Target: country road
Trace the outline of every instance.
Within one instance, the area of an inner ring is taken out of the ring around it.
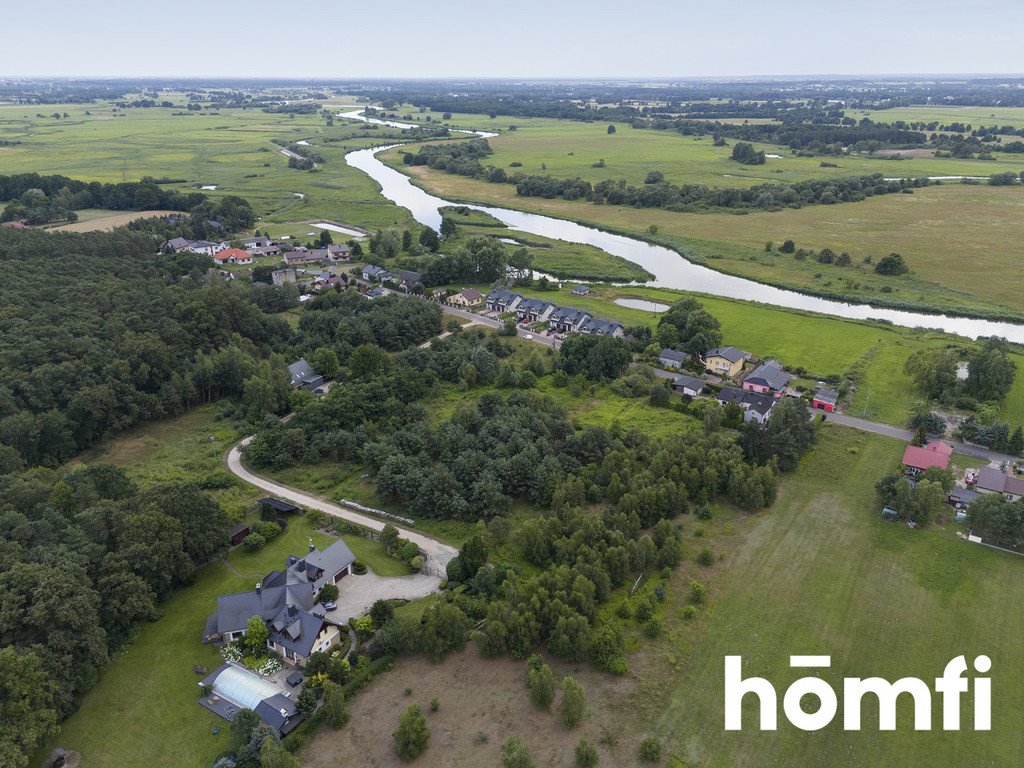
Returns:
[[[254,437],[250,436],[238,442],[229,452],[227,458],[228,469],[237,477],[254,486],[273,495],[306,508],[316,509],[325,513],[357,524],[375,531],[381,531],[387,523],[381,520],[331,502],[325,499],[264,478],[249,471],[242,462],[242,451]],[[427,565],[439,578],[443,576],[444,570],[448,563],[458,554],[458,550],[422,533],[414,531],[389,523],[398,528],[400,536],[416,544],[426,557]]]

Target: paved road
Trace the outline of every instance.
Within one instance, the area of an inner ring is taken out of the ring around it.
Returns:
[[[316,509],[336,517],[344,519],[375,531],[381,531],[387,523],[381,520],[328,501],[322,498],[264,478],[249,471],[242,463],[242,450],[254,438],[250,436],[242,440],[231,449],[227,458],[228,469],[236,476],[254,486],[283,499],[307,508]],[[459,553],[456,549],[422,533],[396,526],[401,537],[413,542],[419,547],[426,557],[428,567],[440,574],[450,560]],[[435,582],[440,580],[440,575],[432,575]]]

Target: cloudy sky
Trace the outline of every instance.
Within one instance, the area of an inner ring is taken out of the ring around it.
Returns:
[[[175,0],[50,0],[12,4],[0,16],[0,76],[210,76],[326,78],[367,77],[657,77],[825,74],[940,73],[1024,73],[1024,0],[734,0],[724,3],[707,0],[509,0],[502,2],[367,0]]]

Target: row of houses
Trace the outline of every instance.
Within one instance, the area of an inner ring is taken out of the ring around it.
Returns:
[[[518,293],[514,293],[507,290],[496,290],[489,293],[485,299],[487,309],[500,314],[515,313],[519,323],[548,323],[550,328],[557,333],[578,333],[621,337],[624,332],[621,323],[591,316],[588,312],[571,307],[563,307],[542,299],[527,298]]]
[[[209,256],[220,265],[241,265],[252,264],[254,259],[260,257],[281,255],[286,266],[293,266],[312,263],[335,262],[348,262],[351,256],[351,249],[345,244],[332,244],[322,248],[314,249],[298,246],[291,250],[285,251],[281,245],[272,241],[264,235],[242,239],[240,248],[235,248],[227,241],[214,242],[205,240],[195,241],[180,237],[174,238],[164,242],[161,246],[161,251],[177,253],[186,252]]]
[[[377,265],[371,264],[366,264],[362,270],[362,276],[364,280],[368,282],[383,283],[388,282],[397,283],[409,290],[418,285],[422,286],[422,275],[418,272],[410,270],[399,270],[395,274]]]

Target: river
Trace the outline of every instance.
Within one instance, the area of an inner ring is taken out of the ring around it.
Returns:
[[[1008,322],[913,312],[831,300],[779,288],[713,270],[686,260],[669,248],[565,220],[515,210],[472,204],[454,203],[433,195],[412,184],[409,177],[381,162],[376,155],[402,144],[354,151],[346,155],[346,163],[366,173],[379,184],[384,197],[409,210],[418,223],[438,229],[441,222],[440,207],[459,205],[484,212],[498,219],[511,229],[563,241],[590,245],[639,265],[656,277],[646,286],[670,288],[761,303],[783,308],[804,310],[854,320],[874,319],[887,321],[899,326],[937,329],[971,338],[1000,336],[1017,343],[1024,343],[1024,325]],[[357,109],[338,116],[404,129],[422,127],[412,124],[367,118]],[[460,131],[490,138],[497,134],[484,132]]]

